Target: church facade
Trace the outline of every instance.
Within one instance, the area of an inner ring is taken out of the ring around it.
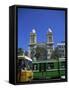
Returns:
[[[38,40],[36,31],[34,28],[30,34],[30,42],[29,47],[30,47],[29,51],[30,53],[30,57],[34,60],[38,59],[36,60],[44,59],[42,60],[51,59],[51,55],[54,49],[53,44],[54,46],[53,37],[53,33],[51,29],[52,28],[48,28],[48,31],[46,35],[47,41],[48,42],[44,41],[46,42],[40,42],[42,43],[37,42],[37,38]],[[37,57],[38,57],[38,58],[37,59]]]

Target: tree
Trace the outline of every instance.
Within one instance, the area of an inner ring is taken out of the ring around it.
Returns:
[[[23,55],[24,52],[22,48],[18,48],[18,55]]]
[[[36,54],[35,55],[38,61],[39,59],[43,60],[47,59],[47,52],[45,48],[43,47],[37,47],[36,50]]]
[[[25,51],[25,55],[28,56],[28,51]]]
[[[54,51],[52,53],[51,58],[54,59],[58,59],[59,57],[59,51],[57,47],[56,47]]]

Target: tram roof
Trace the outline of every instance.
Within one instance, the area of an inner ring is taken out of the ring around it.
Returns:
[[[21,56],[18,56],[18,58],[24,58],[30,61],[32,61],[32,59],[27,56],[23,55],[19,55]]]
[[[44,60],[36,61],[38,62],[33,61],[33,63],[47,63],[58,62],[58,61],[61,62],[65,61],[65,58],[61,58],[61,59],[56,60],[58,59],[46,60],[42,61]]]

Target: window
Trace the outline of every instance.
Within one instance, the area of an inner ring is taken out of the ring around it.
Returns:
[[[26,65],[25,66],[25,61],[21,59],[19,59],[18,66],[19,69],[25,69]]]
[[[65,68],[65,62],[61,62],[61,68]]]
[[[46,65],[46,69],[54,69],[54,63],[47,63]]]
[[[52,42],[52,37],[49,37],[49,42]]]
[[[28,60],[26,60],[25,64],[26,62],[26,69],[28,70],[32,70],[32,62]]]
[[[39,68],[37,69],[41,72],[42,72],[46,71],[46,63],[39,63]]]
[[[58,45],[59,49],[61,48],[60,44],[59,47]]]
[[[38,70],[38,64],[34,64],[33,66],[33,70]]]
[[[35,36],[33,34],[31,37],[31,43],[35,43]]]

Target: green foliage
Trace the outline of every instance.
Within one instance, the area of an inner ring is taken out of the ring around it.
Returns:
[[[22,48],[18,48],[18,55],[23,55],[24,52]]]
[[[41,59],[43,60],[47,58],[47,52],[45,48],[41,47],[37,47],[36,50],[36,55],[35,55],[38,61],[38,59],[42,60]]]
[[[52,52],[51,59],[58,59],[59,57],[59,52],[58,48],[54,48],[56,49]]]
[[[25,54],[27,57],[28,55],[28,51],[25,51],[24,55]]]

